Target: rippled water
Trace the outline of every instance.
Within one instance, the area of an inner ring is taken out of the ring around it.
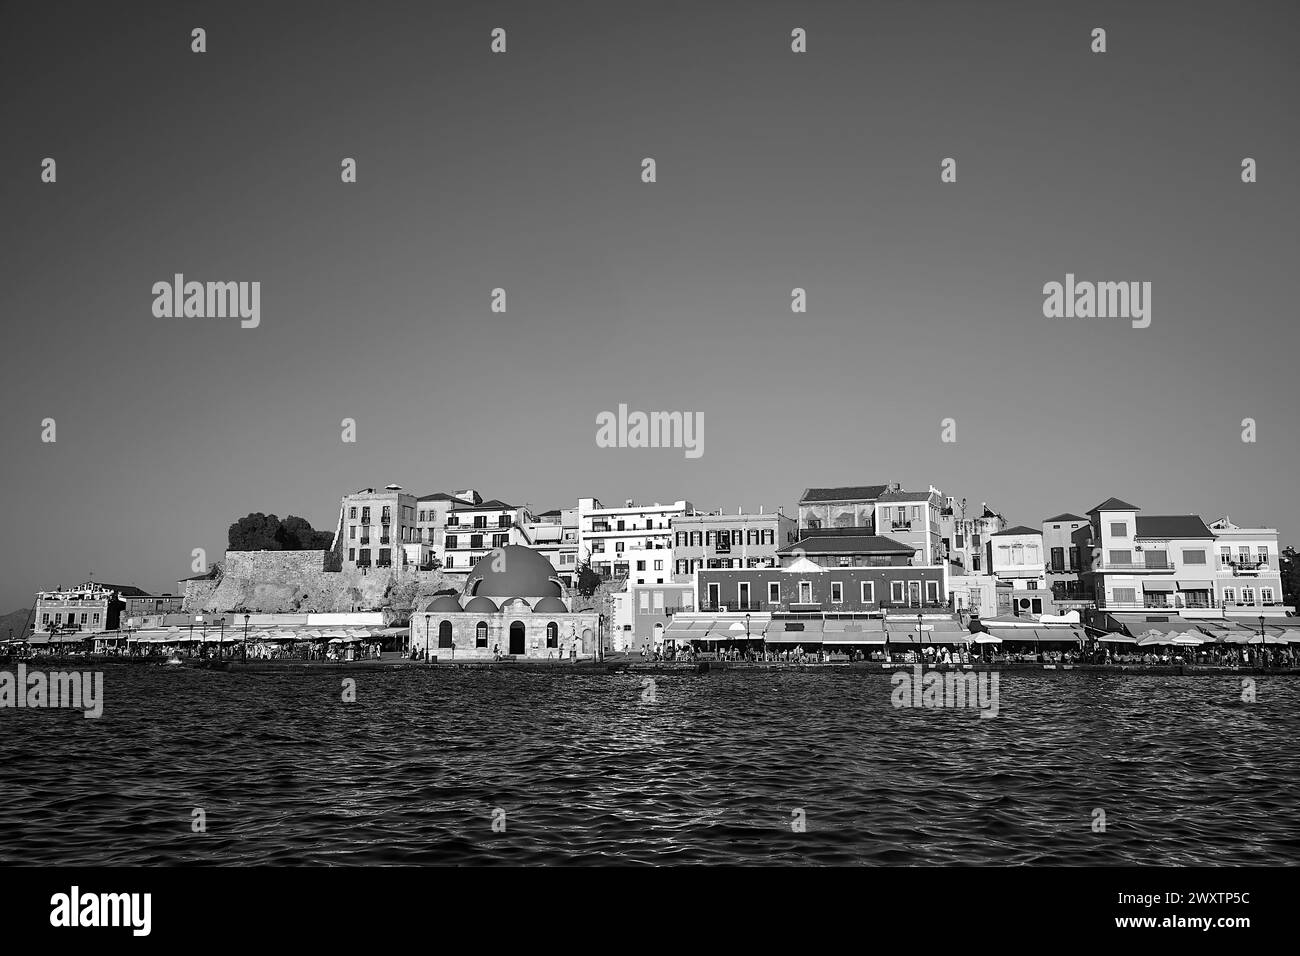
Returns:
[[[105,714],[96,721],[68,711],[0,710],[0,860],[11,863],[106,864],[240,863],[327,864],[659,862],[869,864],[1032,863],[1293,863],[1300,853],[1297,801],[1300,679],[1258,677],[1256,704],[1241,704],[1240,678],[1002,673],[999,717],[981,720],[972,710],[894,709],[887,674],[857,672],[712,673],[654,677],[656,703],[645,703],[644,676],[456,670],[355,672],[357,703],[341,702],[341,675],[222,674],[175,668],[105,667]],[[207,833],[191,832],[194,807],[206,812]],[[1105,811],[1106,832],[1093,833],[1094,809]],[[790,825],[797,809],[806,815],[805,833]],[[492,829],[496,809],[504,810],[505,832]]]

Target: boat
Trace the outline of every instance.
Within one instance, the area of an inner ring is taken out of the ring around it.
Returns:
[[[173,654],[165,663],[170,666],[184,665],[184,660],[177,654]]]

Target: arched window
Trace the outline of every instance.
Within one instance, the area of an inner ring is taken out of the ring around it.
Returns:
[[[449,648],[453,647],[453,631],[451,622],[447,620],[443,620],[439,625],[438,640],[438,648]]]
[[[486,622],[481,621],[477,624],[476,631],[476,647],[485,649],[488,645],[488,626]]]
[[[558,626],[556,622],[548,622],[546,630],[546,647],[552,649],[558,647]]]

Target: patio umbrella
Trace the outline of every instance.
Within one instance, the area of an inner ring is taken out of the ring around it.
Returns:
[[[1288,643],[1300,643],[1300,630],[1292,628],[1285,631],[1278,637]]]
[[[1206,637],[1193,630],[1185,632],[1171,634],[1169,643],[1179,646],[1199,646],[1206,643]]]

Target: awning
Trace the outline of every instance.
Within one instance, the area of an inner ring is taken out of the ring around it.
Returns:
[[[679,617],[673,619],[665,630],[665,637],[677,640],[696,640],[703,639],[709,632],[715,622],[714,619],[701,619],[697,618],[685,619]]]
[[[1039,641],[1045,643],[1081,643],[1085,638],[1082,628],[1064,627],[1053,627],[1051,628],[1038,628],[1034,630]]]
[[[812,643],[822,643],[824,636],[824,623],[822,619],[808,619],[806,620],[773,620],[767,630],[765,639],[767,643],[788,644],[794,645],[807,642]]]
[[[1170,593],[1175,590],[1175,586],[1173,582],[1150,581],[1143,581],[1142,585],[1144,592]]]
[[[1116,633],[1108,633],[1096,638],[1100,642],[1119,644],[1137,644],[1137,639],[1133,637]]]
[[[828,619],[824,623],[823,633],[824,643],[849,644],[885,644],[886,638],[883,622],[879,619],[847,620]]]
[[[1177,585],[1180,590],[1213,590],[1213,583],[1209,581],[1193,580],[1178,580]]]

